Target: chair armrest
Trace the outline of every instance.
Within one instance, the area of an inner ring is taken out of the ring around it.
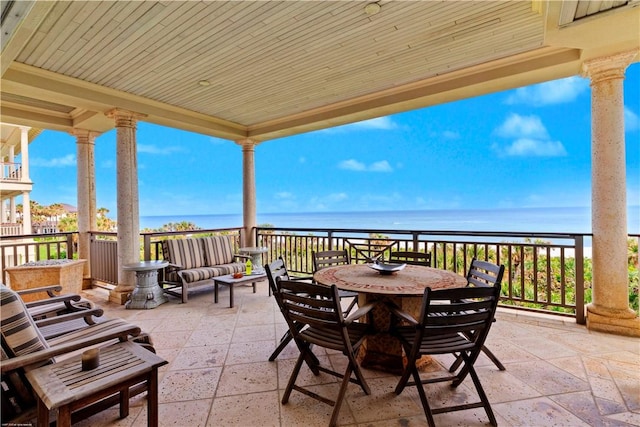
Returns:
[[[370,312],[376,305],[377,307],[377,302],[373,302],[360,307],[354,312],[349,315],[344,321],[345,324],[348,325],[352,323],[356,320],[364,316]]]
[[[62,285],[51,285],[47,286],[14,291],[19,295],[25,295],[40,292],[46,292],[51,297],[57,296],[54,292],[62,292]]]
[[[248,259],[246,260],[251,259],[251,256],[247,255],[237,254],[233,254],[234,259],[235,258],[246,259]]]
[[[76,294],[66,294],[64,295],[56,296],[52,296],[51,298],[44,300],[40,300],[29,302],[25,302],[26,308],[31,308],[63,302],[68,302],[73,301],[77,302],[81,300],[81,296]]]
[[[104,313],[103,309],[98,308],[94,308],[61,315],[43,319],[35,321],[37,327],[41,327],[64,322],[81,318],[84,318],[88,325],[95,324],[93,317],[101,317]]]
[[[408,323],[413,326],[419,325],[419,322],[415,319],[408,313],[404,311],[394,303],[390,301],[385,302],[392,316],[400,319]],[[395,323],[392,318],[391,324],[394,325]]]
[[[290,275],[289,280],[296,281],[301,281],[308,280],[313,282],[313,276],[291,276]]]
[[[182,266],[177,264],[169,263],[170,264],[166,267],[164,268],[172,271],[175,270],[181,270],[186,269]]]
[[[47,361],[53,357],[72,352],[116,339],[126,340],[128,336],[137,336],[141,332],[139,327],[129,324],[123,323],[107,330],[89,337],[60,345],[55,347],[34,352],[24,355],[4,360],[0,366],[2,375],[3,374],[38,363]]]

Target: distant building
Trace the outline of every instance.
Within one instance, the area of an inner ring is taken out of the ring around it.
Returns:
[[[28,145],[42,130],[25,126],[21,126],[5,123],[0,123],[0,167],[0,235],[5,236],[28,234],[32,234],[30,203],[30,194],[33,184],[29,176],[29,166]],[[23,206],[22,215],[18,214],[16,207],[20,198]]]

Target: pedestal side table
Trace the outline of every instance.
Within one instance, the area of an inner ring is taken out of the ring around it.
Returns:
[[[254,274],[264,274],[265,270],[262,264],[262,254],[268,251],[268,247],[245,247],[243,248],[239,248],[240,253],[247,255],[251,257],[252,265]]]
[[[157,280],[158,270],[166,267],[169,263],[166,261],[143,261],[143,262],[128,264],[123,266],[124,270],[136,271],[136,286],[129,299],[125,304],[125,309],[152,309],[168,301],[168,299],[164,293]]]

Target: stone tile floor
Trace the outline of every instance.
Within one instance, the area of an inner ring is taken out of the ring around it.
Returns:
[[[219,304],[214,304],[212,285],[190,294],[186,305],[171,297],[169,302],[151,310],[130,310],[108,302],[106,291],[97,289],[84,291],[84,295],[105,309],[107,316],[125,318],[151,334],[157,353],[170,362],[160,370],[159,410],[161,426],[326,426],[333,408],[294,391],[287,405],[281,405],[280,400],[298,351],[292,343],[275,362],[268,362],[268,358],[286,327],[273,298],[267,296],[267,283],[261,282],[255,295],[249,286],[235,289],[235,308],[228,307],[228,289],[222,287]],[[499,424],[505,426],[640,426],[640,339],[587,331],[571,319],[500,311],[489,335],[488,346],[508,368],[501,372],[483,355],[478,361],[476,367]],[[340,413],[339,426],[426,426],[426,421],[415,387],[408,388],[398,397],[393,392],[399,377],[378,371],[364,370],[373,394],[366,396],[357,385],[350,385]],[[142,396],[133,399],[130,416],[119,421],[115,408],[96,415],[80,424],[88,426],[146,426],[146,402]],[[448,402],[476,398],[469,376],[456,390],[446,383],[434,384],[426,389],[433,408]],[[468,426],[489,425],[483,408],[435,415],[436,424],[444,426]],[[338,389],[337,379],[325,374],[315,377],[304,367],[301,376],[307,384],[313,384],[318,393],[335,396]],[[321,359],[335,366],[344,366],[344,357],[339,353],[319,353]],[[442,359],[431,368],[439,369],[451,361]]]

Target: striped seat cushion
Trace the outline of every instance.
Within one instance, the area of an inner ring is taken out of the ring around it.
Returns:
[[[13,357],[22,355],[49,348],[49,346],[39,331],[28,312],[24,303],[18,294],[3,284],[0,284],[0,301],[1,331],[3,344],[7,346],[6,350],[9,357]]]
[[[195,269],[185,270],[179,272],[185,283],[191,283],[233,273],[236,272],[243,272],[245,268],[245,263],[229,263],[231,264],[217,265],[214,267],[203,267]]]
[[[214,236],[198,238],[203,248],[206,264],[206,266],[215,266],[233,263],[233,257],[234,259],[232,242],[230,236],[223,235],[221,236]]]
[[[200,243],[197,239],[186,238],[184,239],[170,239],[162,242],[163,252],[163,256],[166,261],[186,269],[196,268],[201,267],[206,265],[204,255]]]

